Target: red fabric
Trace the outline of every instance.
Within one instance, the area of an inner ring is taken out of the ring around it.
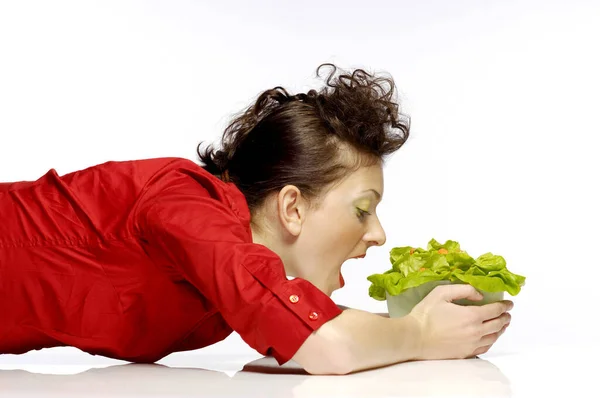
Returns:
[[[196,349],[218,342],[235,330],[253,348],[264,355],[273,355],[280,364],[287,362],[311,333],[342,312],[332,300],[308,281],[299,278],[287,280],[281,259],[266,247],[253,243],[249,226],[250,214],[243,194],[232,183],[224,183],[189,160],[174,157],[120,162],[109,162],[62,176],[52,169],[38,180],[0,184],[0,353],[23,353],[33,349],[69,345],[90,353],[137,362],[153,362],[173,352]]]

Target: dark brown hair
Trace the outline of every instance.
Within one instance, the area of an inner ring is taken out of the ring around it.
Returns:
[[[410,123],[408,116],[399,113],[399,106],[395,99],[395,84],[391,77],[372,75],[361,69],[356,69],[351,73],[342,71],[331,64],[322,64],[317,70],[317,78],[322,67],[331,67],[323,88],[293,95],[280,86],[261,93],[256,102],[236,117],[224,131],[220,149],[214,149],[212,145],[201,151],[202,141],[196,149],[204,168],[214,175],[228,174],[230,180],[245,194],[252,215],[271,193],[277,192],[287,185],[296,185],[307,200],[315,199],[334,183],[362,166],[384,162],[384,157],[399,149],[409,137]]]

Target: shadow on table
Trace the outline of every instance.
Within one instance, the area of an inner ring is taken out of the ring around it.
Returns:
[[[511,397],[510,382],[498,368],[488,361],[480,359],[409,362],[343,376],[315,376],[306,374],[300,367],[291,361],[280,368],[272,357],[265,357],[245,364],[243,369],[231,377],[223,372],[199,368],[170,367],[156,364],[129,364],[90,369],[79,374],[65,375],[32,373],[24,370],[0,370],[0,392],[3,397],[131,397],[135,396],[160,397],[214,396],[267,397],[379,397],[416,397],[439,396],[479,397],[484,396]]]

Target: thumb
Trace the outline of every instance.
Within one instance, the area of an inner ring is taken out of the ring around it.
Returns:
[[[453,285],[439,286],[444,288],[441,292],[440,298],[448,302],[461,299],[467,299],[473,301],[478,301],[483,299],[483,295],[479,292],[472,286],[468,284],[451,284]]]

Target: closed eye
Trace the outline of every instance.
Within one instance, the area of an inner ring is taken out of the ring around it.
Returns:
[[[358,219],[362,222],[367,217],[365,216],[371,215],[371,213],[362,209],[361,209],[357,207],[356,209],[357,211],[357,215]]]

